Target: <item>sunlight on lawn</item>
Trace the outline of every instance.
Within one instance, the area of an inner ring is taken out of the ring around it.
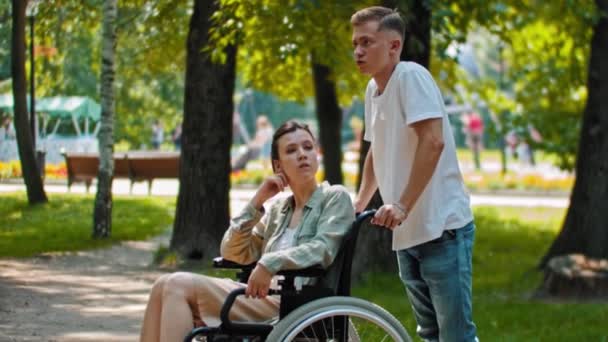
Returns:
[[[0,195],[0,257],[9,256],[25,257],[47,252],[80,250],[100,247],[124,240],[142,240],[156,235],[169,228],[173,220],[173,210],[176,199],[156,197],[125,197],[115,196],[113,202],[113,222],[111,238],[103,240],[95,240],[91,238],[94,195],[51,194],[47,205],[28,206],[25,193]]]

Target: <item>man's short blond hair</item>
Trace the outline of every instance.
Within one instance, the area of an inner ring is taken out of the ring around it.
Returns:
[[[379,31],[386,30],[391,30],[397,32],[403,41],[405,36],[405,24],[397,10],[395,10],[380,6],[373,6],[358,11],[351,16],[351,25],[356,26],[372,21],[377,21],[379,24],[378,29]]]

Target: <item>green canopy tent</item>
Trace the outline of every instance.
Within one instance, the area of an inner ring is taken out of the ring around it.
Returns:
[[[14,105],[13,100],[13,96],[9,94],[3,94],[5,95],[0,95],[0,111],[3,111],[11,113],[13,112],[13,107]],[[28,100],[29,102],[29,98],[28,96]]]
[[[89,97],[71,97],[58,96],[54,97],[39,98],[36,102],[36,112],[45,114],[42,118],[42,131],[46,134],[48,124],[55,119],[53,130],[48,134],[55,134],[60,124],[65,120],[71,120],[78,136],[89,134],[89,127],[91,123],[97,123],[92,135],[97,135],[99,127],[99,121],[101,114],[101,109],[100,105]],[[0,109],[9,113],[13,113],[13,96],[9,94],[5,95],[0,95]],[[84,122],[84,127],[82,130],[80,122]]]

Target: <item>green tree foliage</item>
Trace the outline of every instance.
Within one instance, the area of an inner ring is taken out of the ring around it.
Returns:
[[[325,65],[332,69],[337,85],[340,103],[344,105],[351,104],[353,97],[362,94],[367,78],[356,71],[353,64],[352,53],[350,16],[358,9],[374,3],[370,1],[322,1],[288,0],[275,1],[259,0],[221,0],[222,9],[213,16],[218,26],[212,30],[212,40],[218,48],[236,41],[240,43],[238,69],[244,83],[258,89],[270,92],[283,98],[301,101],[314,95],[311,67],[313,51],[315,62]],[[215,58],[223,58],[216,53]]]
[[[499,136],[514,128],[529,140],[527,127],[531,124],[540,130],[544,139],[540,147],[558,154],[561,167],[572,168],[574,159],[580,116],[586,96],[585,84],[589,42],[593,22],[598,18],[592,0],[575,1],[565,0],[555,2],[500,0],[483,1],[467,0],[452,2],[434,0],[426,2],[431,8],[433,26],[431,69],[445,91],[455,94],[458,101],[486,107],[497,119]],[[361,95],[367,78],[354,71],[351,54],[349,17],[357,9],[377,3],[370,1],[274,1],[256,0],[252,1],[222,0],[222,10],[214,15],[218,26],[212,34],[213,40],[221,46],[237,40],[241,43],[239,70],[245,83],[257,88],[272,92],[282,97],[299,100],[313,95],[310,70],[311,52],[334,70],[341,105],[346,105],[356,96]],[[482,62],[480,75],[473,77],[459,67],[455,51],[468,40],[477,40],[475,53]],[[401,0],[398,7],[406,10],[412,5],[411,0]],[[411,20],[412,11],[402,10],[405,20]]]
[[[438,75],[443,88],[456,90],[459,83],[462,87],[458,93],[459,100],[474,104],[479,101],[498,117],[503,133],[511,129],[519,130],[526,138],[526,127],[531,124],[540,130],[543,136],[542,148],[555,153],[560,159],[560,166],[571,169],[576,151],[581,112],[586,98],[586,69],[592,25],[599,18],[592,0],[544,2],[532,0],[522,1],[483,1],[470,0],[451,3],[434,1],[434,49],[439,59],[435,59],[431,68]],[[479,77],[472,77],[457,66],[455,55],[451,55],[449,46],[458,47],[455,43],[462,43],[471,38],[476,48],[476,56],[482,63]]]
[[[11,20],[11,9],[10,2],[6,1],[2,1],[0,4],[0,82],[10,78],[10,47],[11,27],[12,29]],[[2,89],[0,87],[0,92]]]
[[[504,131],[532,124],[540,130],[544,139],[540,147],[559,154],[563,167],[571,167],[576,148],[580,118],[587,91],[585,84],[591,27],[598,15],[592,0],[563,0],[547,2],[535,0],[462,0],[455,2],[429,0],[433,22],[431,69],[445,91],[455,94],[458,101],[486,106],[499,120]],[[316,59],[333,69],[341,105],[348,105],[355,96],[362,96],[367,78],[357,73],[352,64],[349,19],[353,11],[379,1],[237,0],[220,0],[222,9],[214,15],[217,25],[212,33],[214,43],[207,48],[221,51],[221,47],[238,40],[240,45],[238,69],[244,84],[289,99],[302,100],[312,96],[311,51],[315,52]],[[160,0],[147,3],[130,0],[120,2],[118,22],[117,109],[116,139],[129,141],[134,148],[147,143],[149,127],[154,118],[160,118],[169,129],[180,120],[183,106],[184,43],[191,6],[187,1]],[[54,54],[36,56],[37,92],[39,96],[60,95],[87,95],[99,100],[98,90],[101,0],[65,0],[59,6],[54,2],[41,2],[36,20],[36,45],[55,48]],[[473,78],[458,67],[456,53],[450,53],[467,40],[473,43],[476,56],[481,63],[481,74]],[[8,77],[10,20],[0,20],[0,81]],[[0,5],[0,19],[9,18],[10,6],[3,1]],[[408,8],[413,0],[401,0],[399,8]],[[412,12],[402,11],[407,21]]]
[[[117,25],[118,40],[117,44],[116,87],[116,141],[125,140],[134,148],[139,148],[141,144],[149,144],[149,131],[153,119],[160,118],[169,129],[180,121],[183,105],[183,94],[185,53],[184,44],[191,5],[186,1],[161,0],[152,3],[131,0],[119,2]],[[66,0],[60,6],[53,2],[41,2],[36,16],[35,43],[39,52],[35,57],[37,95],[41,97],[60,95],[88,96],[100,101],[99,87],[102,8],[103,0],[88,0],[82,1]],[[7,59],[4,53],[5,35],[0,34],[0,81]],[[0,33],[11,29],[0,20]],[[9,10],[0,5],[0,18]]]
[[[154,119],[159,118],[169,130],[178,124],[183,116],[183,106],[185,59],[186,54],[185,45],[187,33],[187,24],[191,14],[191,4],[184,0],[175,1],[162,0],[142,5],[140,1],[124,1],[119,11],[119,44],[117,52],[120,57],[117,72],[118,77],[117,92],[117,140],[124,139],[135,145],[131,148],[139,148],[141,144],[150,145],[150,128]]]

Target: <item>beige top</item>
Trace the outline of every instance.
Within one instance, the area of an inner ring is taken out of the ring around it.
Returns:
[[[268,213],[264,214],[264,210],[258,211],[250,204],[238,215],[231,220],[230,226],[224,235],[220,249],[223,258],[242,264],[247,264],[257,261],[274,274],[281,270],[306,268],[317,264],[327,268],[333,261],[336,256],[345,233],[349,230],[355,218],[354,209],[349,194],[343,186],[337,185],[332,186],[324,181],[315,191],[304,207],[301,221],[294,229],[294,244],[291,248],[275,250],[274,246],[289,222],[294,210],[294,203],[293,196],[278,200],[269,208]]]

